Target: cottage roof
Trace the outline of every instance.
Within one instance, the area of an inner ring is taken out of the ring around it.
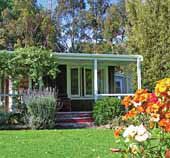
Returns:
[[[117,61],[124,62],[122,61],[132,62],[136,62],[138,58],[141,61],[143,61],[143,57],[140,55],[125,55],[109,54],[91,54],[75,53],[56,53],[56,55],[57,55],[59,59],[68,60],[93,60],[95,59],[105,61]]]

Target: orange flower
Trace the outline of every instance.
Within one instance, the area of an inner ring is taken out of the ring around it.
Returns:
[[[134,108],[127,113],[129,113],[129,117],[135,117],[137,113],[136,108]]]
[[[170,122],[169,124],[167,124],[166,128],[165,126],[165,131],[168,132],[170,132]]]
[[[151,107],[153,106],[147,106],[146,111],[147,113],[151,113],[152,109]]]
[[[139,99],[140,96],[136,94],[135,95],[133,99],[133,101],[137,103],[140,102],[140,97]]]
[[[157,113],[158,112],[160,107],[159,106],[158,104],[154,104],[150,103],[147,105],[146,112],[149,113]]]
[[[170,119],[165,119],[165,118],[161,120],[160,120],[159,124],[161,127],[165,127],[170,123],[169,120]]]
[[[123,128],[120,128],[114,131],[114,135],[115,139],[118,139],[120,135],[120,131],[121,132]]]
[[[127,119],[135,117],[137,114],[136,108],[133,108],[133,109],[127,112],[123,118],[123,120],[127,120]]]
[[[159,124],[162,128],[163,126],[166,132],[170,132],[170,119],[162,119],[159,123]]]
[[[141,95],[140,98],[140,102],[144,102],[148,100],[150,96],[150,94],[149,93],[145,93]]]
[[[147,90],[141,89],[139,90],[137,90],[133,99],[133,101],[137,103],[142,102],[144,102],[148,100],[150,96],[150,93],[147,92]]]
[[[123,99],[122,104],[125,105],[126,108],[131,105],[131,97],[129,96],[127,96]]]
[[[147,93],[147,90],[145,89],[140,89],[136,91],[136,94],[141,95],[139,94]]]
[[[144,108],[142,106],[138,106],[136,109],[137,112],[139,113],[143,113],[144,112]]]
[[[170,112],[166,112],[165,114],[165,118],[168,119],[170,119]]]

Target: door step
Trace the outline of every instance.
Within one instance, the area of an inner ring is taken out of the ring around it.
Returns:
[[[86,128],[93,127],[94,125],[94,120],[92,118],[92,112],[58,112],[56,116],[56,127],[59,128]]]

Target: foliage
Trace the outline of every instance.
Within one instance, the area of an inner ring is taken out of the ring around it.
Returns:
[[[122,113],[123,113],[122,109],[124,108],[121,107],[121,103],[120,99],[111,97],[105,97],[105,98],[97,100],[94,106],[93,111],[93,118],[95,119],[95,123],[98,125],[103,125],[108,124],[114,117],[115,119],[117,115],[118,116]]]
[[[143,86],[151,91],[154,89],[155,83],[154,81],[159,80],[162,78],[169,77],[170,71],[170,63],[169,65],[170,57],[170,44],[169,46],[170,36],[169,26],[170,22],[170,11],[169,13],[170,5],[170,0],[166,0],[162,1],[158,0],[151,1],[147,0],[147,1],[136,0],[130,1],[127,1],[127,12],[128,20],[127,24],[128,38],[128,44],[129,52],[136,54],[141,54],[144,58],[142,69]]]
[[[19,81],[25,77],[28,77],[29,75],[29,78],[35,80],[33,81],[41,80],[41,79],[44,75],[48,75],[53,77],[54,78],[56,77],[57,69],[57,58],[53,52],[44,48],[30,47],[26,48],[21,48],[11,52],[7,51],[1,51],[0,54],[0,68],[1,66],[0,72],[0,76],[6,76],[4,77],[10,76],[12,81],[17,85]]]
[[[22,0],[24,1],[17,0],[13,0],[13,3],[11,7],[7,5],[7,6],[3,8],[1,14],[2,12],[1,22],[0,27],[1,25],[0,34],[0,49],[12,49],[20,47],[37,46],[41,46],[55,50],[57,49],[56,46],[56,38],[57,34],[55,29],[55,25],[52,19],[51,18],[51,14],[45,10],[41,8],[38,7],[35,0]]]
[[[0,8],[0,21],[1,19],[1,12],[6,8],[11,8],[12,6],[12,0],[0,0],[0,5],[1,3]]]
[[[19,113],[9,112],[0,112],[0,125],[12,125],[23,124],[24,122],[23,123],[22,118],[20,114]]]
[[[28,120],[28,122],[29,126],[33,129],[45,129],[54,128],[55,124],[55,119],[57,108],[57,100],[55,92],[50,91],[46,90],[42,90],[44,91],[32,91],[28,92],[28,94],[24,96],[23,100],[27,110],[26,111],[25,116]]]
[[[108,8],[106,14],[106,18],[104,22],[104,29],[103,31],[104,37],[107,42],[111,47],[112,49],[112,53],[117,54],[115,53],[122,54],[126,53],[126,49],[125,34],[125,25],[126,21],[125,10],[125,2],[122,0],[118,3],[120,4],[112,4],[112,6]]]
[[[58,0],[57,6],[55,11],[55,15],[57,28],[57,32],[60,34],[58,39],[60,43],[64,46],[65,50],[70,52],[93,53],[111,53],[124,52],[125,48],[122,43],[124,36],[125,13],[124,0],[119,0],[120,3],[115,3],[108,0],[80,0],[76,1],[68,0]],[[114,41],[118,41],[118,36],[121,36],[121,40],[119,40],[119,43]],[[118,51],[119,49],[124,51]]]
[[[10,113],[2,112],[0,114],[0,123],[1,125],[8,124],[9,119],[10,117]]]
[[[119,0],[115,2],[108,0],[79,0],[75,1],[71,0],[57,0],[55,10],[47,10],[47,7],[43,8],[37,5],[37,0],[0,0],[0,21],[1,19],[0,28],[0,50],[4,49],[13,50],[20,47],[41,46],[52,49],[52,50],[62,52],[83,52],[102,53],[109,52],[116,53],[114,52],[125,53],[126,46],[124,43],[125,31],[124,26],[126,18],[125,13],[125,7],[124,0]],[[89,48],[92,47],[89,52]]]
[[[134,97],[132,99],[130,96],[123,98],[123,105],[130,110],[123,116],[123,120],[126,120],[130,126],[126,127],[121,127],[115,131],[115,138],[119,138],[120,132],[122,137],[119,139],[124,140],[125,144],[124,143],[124,148],[120,150],[124,157],[155,158],[160,158],[165,156],[166,150],[170,148],[170,92],[169,94],[170,86],[170,78],[165,78],[165,79],[158,81],[156,85],[154,93],[150,93],[146,90],[141,89],[136,92]]]
[[[66,50],[70,52],[76,52],[77,50],[77,43],[84,39],[86,26],[85,21],[85,15],[86,4],[84,0],[79,0],[75,1],[69,0],[58,0],[58,4],[55,10],[56,10],[56,18],[57,32],[60,32],[60,36],[59,40],[61,44],[65,46],[65,50]],[[69,45],[67,44],[70,43]],[[80,19],[82,20],[79,20]],[[70,45],[72,46],[69,46]]]

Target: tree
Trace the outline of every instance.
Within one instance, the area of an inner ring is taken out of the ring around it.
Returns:
[[[7,8],[12,8],[12,0],[0,0],[0,17],[2,12],[2,11]]]
[[[125,53],[126,45],[124,40],[125,36],[125,23],[126,19],[125,10],[125,5],[124,0],[121,0],[114,4],[114,3],[107,0],[92,0],[94,1],[88,0],[90,1],[87,1],[89,8],[87,11],[86,16],[86,21],[88,28],[89,33],[88,34],[90,40],[80,43],[83,46],[81,47],[85,50],[81,50],[84,52],[99,53]]]
[[[122,3],[115,5],[116,4],[112,4],[112,6],[108,8],[106,14],[106,18],[104,22],[104,37],[105,39],[112,49],[112,53],[125,53],[125,47],[124,49],[125,41],[124,42],[125,34],[125,23],[126,19],[124,5],[123,1],[120,2]]]
[[[15,48],[21,47],[36,46],[41,46],[55,50],[56,50],[56,36],[57,34],[55,30],[55,26],[51,18],[51,15],[47,11],[43,9],[38,7],[36,4],[36,0],[14,0],[13,3],[12,9],[8,8],[4,9],[2,13],[3,16],[1,24],[0,37],[0,48],[2,49],[6,49],[11,45]]]
[[[143,66],[143,86],[149,89],[152,91],[156,81],[169,76],[170,72],[170,28],[169,30],[170,22],[170,0],[163,0],[165,1],[157,0],[144,0],[146,1],[137,0],[129,1],[127,3],[128,25],[127,30],[128,28],[128,46],[130,51],[134,54],[139,54],[143,55],[144,59]]]
[[[57,31],[60,32],[60,43],[61,41],[62,45],[65,45],[65,51],[74,52],[78,51],[77,50],[77,43],[83,39],[84,37],[84,33],[85,25],[84,23],[85,19],[84,15],[85,15],[86,4],[84,0],[76,0],[78,1],[72,0],[58,0],[58,4],[56,8],[56,15]]]

